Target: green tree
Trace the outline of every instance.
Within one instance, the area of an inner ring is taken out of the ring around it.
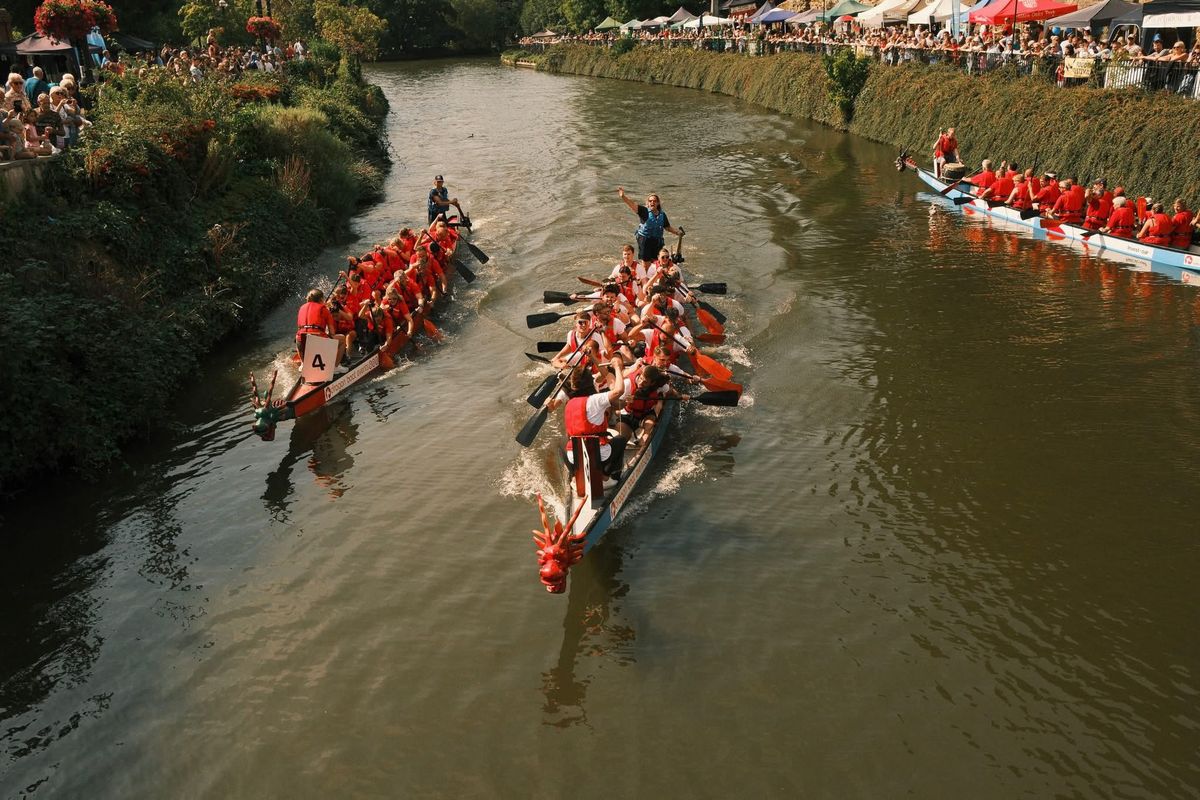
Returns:
[[[320,37],[335,45],[346,55],[356,60],[374,60],[378,58],[380,38],[387,29],[388,23],[364,7],[340,3],[336,0],[316,0],[314,10],[316,25]]]
[[[526,0],[520,14],[520,27],[527,35],[546,29],[563,29],[567,27],[567,20],[561,4],[561,0]]]
[[[445,0],[369,0],[374,11],[389,22],[389,31],[381,43],[386,53],[398,55],[409,55],[443,48],[455,38],[455,32],[446,18],[453,12]]]
[[[216,27],[216,7],[213,3],[201,0],[197,2],[189,2],[180,7],[178,11],[181,30],[188,41],[194,42],[205,37],[209,29]]]
[[[497,50],[514,37],[518,24],[516,3],[511,0],[450,0],[453,13],[453,24],[459,33],[458,43],[461,48],[467,50]]]
[[[562,10],[569,26],[573,31],[582,33],[591,29],[602,21],[607,14],[603,0],[562,0]]]

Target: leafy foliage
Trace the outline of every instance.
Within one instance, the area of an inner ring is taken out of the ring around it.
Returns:
[[[316,27],[321,37],[339,48],[342,52],[355,59],[372,61],[378,58],[380,38],[387,28],[387,22],[364,7],[344,4],[335,0],[316,0],[314,8]]]
[[[852,119],[855,100],[865,85],[871,70],[871,60],[865,56],[860,59],[851,48],[842,48],[834,56],[823,56],[822,61],[828,80],[827,92],[831,100],[838,105],[846,121]]]
[[[0,363],[0,380],[22,413],[0,417],[0,479],[7,483],[56,466],[72,466],[88,473],[117,458],[121,441],[161,420],[174,390],[204,352],[222,338],[264,313],[294,278],[296,267],[343,227],[348,215],[363,201],[378,196],[382,182],[381,122],[387,103],[339,63],[336,50],[314,45],[309,73],[245,77],[236,85],[215,80],[185,85],[158,71],[110,80],[81,146],[48,165],[43,190],[9,201],[3,213],[23,226],[0,226],[0,249],[21,256],[0,263],[0,288],[11,299],[0,307],[0,346],[14,356]],[[29,225],[41,230],[40,244],[30,246]]]

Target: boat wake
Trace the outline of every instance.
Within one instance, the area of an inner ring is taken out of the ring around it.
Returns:
[[[657,499],[677,493],[682,485],[699,477],[704,473],[704,459],[714,450],[710,444],[701,444],[684,453],[677,455],[672,454],[669,466],[644,493],[639,493],[622,508],[619,517],[619,522],[624,523],[643,514]]]
[[[559,487],[555,486],[550,472],[544,462],[545,454],[532,450],[522,450],[518,459],[507,467],[500,475],[497,485],[502,496],[533,499],[540,494],[548,507],[552,509],[556,519],[563,520],[567,517],[566,507],[558,495]]]

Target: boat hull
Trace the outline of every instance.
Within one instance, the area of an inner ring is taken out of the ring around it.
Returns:
[[[1039,218],[1021,219],[1019,211],[1008,207],[990,208],[985,200],[974,199],[960,206],[967,213],[977,213],[1027,229],[1038,238],[1069,244],[1089,254],[1107,257],[1121,263],[1131,263],[1134,269],[1158,272],[1188,284],[1200,285],[1200,252],[1187,251],[1174,248],[1147,245],[1137,241],[1098,233],[1084,239],[1082,235],[1088,231],[1082,226]],[[955,198],[972,196],[970,192],[957,188],[945,191],[949,183],[936,177],[930,171],[917,167],[917,172],[922,181],[937,191],[946,204],[952,205]]]
[[[587,486],[585,497],[580,497],[572,490],[568,513],[568,519],[573,514],[579,503],[584,503],[585,507],[573,525],[573,535],[585,534],[584,547],[585,554],[599,542],[619,515],[634,490],[663,446],[667,430],[671,424],[677,409],[677,400],[667,400],[648,444],[639,448],[626,460],[620,481],[606,491],[597,508],[592,508],[591,488]]]

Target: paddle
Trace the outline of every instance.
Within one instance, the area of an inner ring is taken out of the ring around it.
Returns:
[[[472,242],[464,238],[460,238],[474,257],[482,264],[486,264],[490,259],[488,255]]]
[[[577,276],[578,280],[583,283],[591,286],[601,288],[605,285],[603,282],[582,276]]]
[[[717,283],[703,283],[696,287],[695,286],[695,291],[708,294],[726,295],[727,291],[727,285],[723,282]]]
[[[528,403],[535,407],[541,406],[550,395],[547,391],[557,377],[557,375],[553,376],[548,376],[539,387],[532,392],[527,399]],[[579,346],[569,357],[564,369],[570,367],[572,362],[576,359],[579,353],[583,351],[583,347]],[[586,342],[596,329],[594,323],[589,329],[585,337],[579,341]]]
[[[536,396],[542,397],[537,404],[540,408],[527,422],[516,436],[516,440],[521,446],[528,447],[536,437],[549,415],[549,407],[544,404],[546,399],[554,395],[565,383],[570,372],[571,362],[577,358],[585,351],[581,347],[573,353],[566,366],[555,376],[550,376],[534,394],[530,395],[531,400]],[[548,391],[542,391],[543,387],[551,386]],[[595,326],[586,333],[590,336]],[[558,378],[557,383],[553,383],[556,376]]]
[[[717,345],[724,344],[726,338],[725,334],[705,333],[695,335],[695,339],[704,343]]]
[[[696,367],[712,376],[722,380],[727,380],[732,377],[732,371],[712,358],[703,354],[698,349],[694,355],[689,354]],[[688,344],[676,334],[672,334],[674,341],[682,347],[687,348]],[[663,334],[667,333],[650,317],[649,323]]]
[[[1020,212],[1020,219],[1025,220],[1040,216],[1040,212],[1038,210],[1030,208],[1032,209],[1025,209]]]
[[[707,392],[691,397],[692,402],[698,402],[705,405],[715,406],[736,407],[739,401],[739,394],[735,391],[720,391],[718,392]]]
[[[453,266],[468,283],[476,281],[477,276],[457,259],[452,259]],[[426,239],[432,239],[427,230],[422,232],[418,237],[414,245],[414,250],[422,244]]]
[[[685,263],[686,259],[681,252],[683,233],[681,232],[678,237],[677,247],[675,253],[671,256],[673,264],[680,264]]]
[[[527,327],[531,329],[551,324],[566,317],[573,316],[579,312],[573,311],[567,311],[565,312],[549,312],[527,315],[526,319]]]
[[[526,352],[525,354],[527,358],[533,361],[541,363],[552,364],[551,360],[543,356],[530,353]]]
[[[473,227],[470,218],[458,203],[452,203],[458,209],[461,220],[458,224],[469,229]]]
[[[422,320],[424,329],[427,335],[435,341],[440,343],[443,339],[443,333],[432,321],[427,318]]]
[[[952,199],[953,204],[960,206],[971,202],[977,198],[975,196],[967,194]]]
[[[544,303],[549,304],[557,303],[569,305],[579,302],[568,293],[546,290],[543,293],[543,299]]]
[[[556,353],[562,350],[562,348],[566,346],[566,342],[540,341],[537,344],[537,351],[540,353],[544,353],[551,352]]]
[[[727,317],[710,304],[705,301],[697,300],[697,315],[701,316],[701,320],[712,333],[723,333],[723,325],[727,321]],[[713,319],[717,326],[710,325],[700,314],[701,309],[707,312]],[[690,293],[691,289],[684,283],[680,280],[680,285],[685,291]]]
[[[688,372],[675,365],[671,365],[668,371],[672,374],[688,378],[699,377],[702,384],[708,389],[715,391],[734,391],[740,396],[743,390],[742,385],[730,381],[726,381],[711,377],[698,376]]]

